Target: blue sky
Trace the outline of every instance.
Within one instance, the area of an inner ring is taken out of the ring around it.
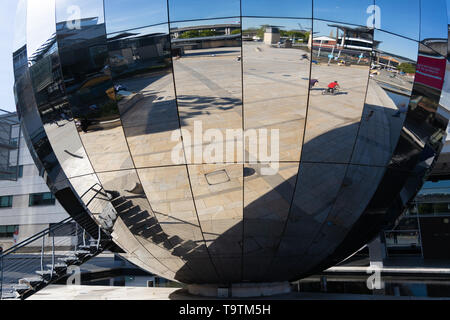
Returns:
[[[15,111],[15,105],[13,91],[13,85],[14,81],[13,77],[12,58],[13,45],[14,23],[15,13],[17,4],[17,0],[2,0],[2,10],[0,10],[0,38],[2,39],[0,53],[0,108],[10,111]]]
[[[428,37],[447,37],[447,13],[450,9],[449,0],[375,0],[381,11],[381,28],[415,40]],[[105,0],[106,27],[108,33],[167,22],[166,0]],[[14,19],[18,0],[2,0],[2,8],[0,15],[0,34],[2,41],[0,52],[0,108],[14,110],[12,61],[11,54],[13,50],[14,32]],[[239,16],[241,8],[239,0],[170,0],[170,20],[208,19]],[[366,9],[374,0],[314,0],[314,14],[315,18],[365,25],[370,14]],[[249,16],[279,16],[305,18],[311,17],[311,1],[301,0],[242,0],[242,14]],[[380,32],[376,32],[376,40],[383,41],[381,45],[383,50],[412,58],[417,55],[417,43]],[[70,15],[66,9],[71,5],[78,4],[81,8],[83,17],[98,16],[98,12],[104,13],[101,9],[102,0],[58,0],[57,20],[66,20]],[[260,24],[274,24],[286,27],[287,29],[298,28],[297,22],[301,22],[305,29],[309,24],[307,20],[279,19],[251,19],[244,21],[244,27]],[[48,36],[51,28],[48,22],[52,20],[50,15],[38,30],[27,30],[28,35],[33,34],[36,41],[28,44],[34,49],[42,39]],[[47,10],[45,5],[36,5],[45,2],[51,2],[56,0],[29,0],[35,3],[33,13],[28,19],[36,19]],[[330,31],[326,27],[318,28],[321,24],[317,22],[316,30],[328,36]],[[419,31],[418,21],[420,12],[422,12],[422,27]],[[232,18],[221,21],[233,22],[237,20]],[[159,31],[158,27],[150,29],[153,33]],[[201,24],[201,22],[193,22],[190,24]]]

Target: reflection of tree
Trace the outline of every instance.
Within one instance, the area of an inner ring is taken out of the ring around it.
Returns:
[[[415,73],[416,71],[416,70],[415,66],[409,63],[400,63],[397,68],[401,71],[407,73]]]
[[[188,30],[179,36],[179,38],[185,39],[188,38],[205,37],[210,36],[215,36],[219,34],[216,31],[212,30]]]

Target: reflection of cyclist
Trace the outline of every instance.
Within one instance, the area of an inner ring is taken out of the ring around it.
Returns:
[[[340,88],[340,87],[337,81],[333,81],[335,82],[331,82],[328,86],[327,92],[334,94],[335,90]]]
[[[303,54],[302,57],[301,61],[302,60],[306,60],[305,59],[309,61],[309,56],[307,54]]]
[[[320,82],[316,79],[311,79],[310,82],[310,89],[311,89],[318,83]]]

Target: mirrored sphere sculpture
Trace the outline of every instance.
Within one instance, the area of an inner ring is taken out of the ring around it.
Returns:
[[[379,231],[402,213],[423,184],[441,150],[449,114],[440,103],[447,61],[448,26],[446,0],[348,0],[338,4],[330,0],[278,1],[220,0],[19,0],[13,59],[17,108],[31,152],[52,191],[70,215],[88,217],[123,250],[122,255],[141,268],[166,278],[189,284],[221,284],[293,281],[335,265],[374,238]]]

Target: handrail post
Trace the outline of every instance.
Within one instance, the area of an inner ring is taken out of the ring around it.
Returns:
[[[43,238],[41,250],[41,269],[42,273],[44,271],[43,266],[44,252],[45,248],[44,250],[45,246],[45,235],[43,235]]]
[[[53,275],[55,264],[55,239],[54,241],[55,235],[53,230],[52,233],[52,262],[51,273],[51,277],[53,277]]]
[[[86,231],[87,230],[83,229],[83,246],[86,246]]]
[[[2,300],[3,284],[3,266],[4,268],[3,261],[3,256],[1,252],[0,253],[0,300]]]
[[[98,235],[97,248],[97,252],[98,250],[100,245],[101,233],[101,228],[102,227],[98,226]]]

